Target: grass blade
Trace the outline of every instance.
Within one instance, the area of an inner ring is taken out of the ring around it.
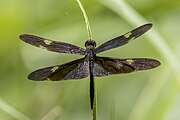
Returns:
[[[88,34],[89,39],[92,39],[92,34],[89,21],[88,18],[88,17],[84,8],[81,2],[79,1],[81,0],[75,0],[77,1],[82,12],[85,20],[86,26],[86,27]]]
[[[94,78],[94,99],[93,112],[93,120],[96,120],[97,118],[97,97],[96,86],[96,82]]]
[[[161,74],[158,74],[152,75],[147,84],[142,91],[133,108],[132,109],[132,110],[129,115],[127,120],[145,120],[145,118],[150,110],[153,104],[156,100],[160,93],[162,89],[170,79],[169,79],[171,74],[173,74],[169,71],[171,71],[169,67],[169,69],[165,68],[167,69],[162,69],[164,70],[159,73]],[[156,79],[153,78],[158,78],[158,80]]]
[[[6,113],[7,113],[16,119],[21,120],[32,120],[30,118],[25,115],[21,112],[19,111],[15,108],[8,104],[0,98],[0,109]]]
[[[48,112],[41,120],[57,120],[58,117],[59,119],[62,113],[62,108],[60,106],[56,106]]]

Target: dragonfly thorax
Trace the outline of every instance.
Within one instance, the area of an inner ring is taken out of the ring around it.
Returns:
[[[91,48],[89,47],[95,48],[96,46],[96,42],[93,40],[87,40],[85,44],[85,47],[88,48],[88,47]]]
[[[92,60],[94,60],[95,56],[94,50],[96,46],[96,42],[93,40],[87,40],[85,44],[86,50],[86,55],[87,59],[91,61]]]
[[[88,40],[88,42],[87,40],[85,44],[86,50],[86,58],[91,61],[92,60],[94,60],[95,56],[94,50],[96,46],[96,42],[93,40]]]

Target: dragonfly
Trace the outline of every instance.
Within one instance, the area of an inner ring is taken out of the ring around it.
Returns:
[[[94,99],[94,76],[99,77],[113,75],[126,73],[130,73],[135,71],[139,71],[152,69],[158,67],[161,63],[157,60],[149,58],[119,58],[105,57],[97,56],[97,54],[129,43],[130,42],[139,37],[152,28],[152,24],[148,23],[136,28],[129,32],[125,33],[125,34],[114,38],[104,43],[97,47],[96,48],[96,43],[95,41],[91,39],[86,41],[85,44],[85,49],[68,43],[58,41],[54,41],[33,35],[27,34],[23,34],[19,36],[20,39],[25,42],[34,46],[54,52],[63,53],[73,54],[84,55],[84,57],[64,64],[47,67],[36,70],[28,75],[28,79],[36,81],[46,81],[46,80],[50,81],[73,80],[81,79],[90,76],[90,105],[91,109],[93,109]]]

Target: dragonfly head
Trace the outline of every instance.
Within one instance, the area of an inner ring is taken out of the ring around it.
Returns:
[[[87,40],[85,44],[86,49],[87,47],[91,47],[95,48],[96,46],[96,42],[93,40]]]

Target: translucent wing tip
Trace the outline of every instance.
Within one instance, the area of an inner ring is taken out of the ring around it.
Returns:
[[[152,68],[155,68],[161,65],[161,63],[157,60],[153,60],[152,64]]]
[[[161,64],[158,60],[152,59],[144,59],[144,62],[143,60],[141,65],[141,63],[138,65],[140,65],[138,69],[139,70],[146,70],[153,69],[161,65]],[[141,66],[142,64],[143,66]],[[143,64],[144,64],[145,65],[143,65]]]
[[[32,76],[28,75],[27,78],[30,80],[35,80]]]
[[[26,34],[22,34],[18,37],[22,40],[28,35]]]
[[[52,72],[51,73],[50,68],[41,68],[43,69],[39,69],[34,71],[30,73],[27,77],[29,80],[38,81],[42,81],[46,79]]]
[[[35,80],[35,81],[39,79],[32,73],[31,73],[26,77],[30,80]]]
[[[31,35],[26,34],[22,34],[19,36],[19,40],[20,39],[25,42],[29,42],[27,41],[30,36]]]
[[[141,26],[144,27],[144,31],[147,31],[152,28],[153,24],[152,23],[148,23]]]
[[[35,71],[31,73],[26,77],[30,80],[35,81],[44,81],[46,77],[38,76]]]

